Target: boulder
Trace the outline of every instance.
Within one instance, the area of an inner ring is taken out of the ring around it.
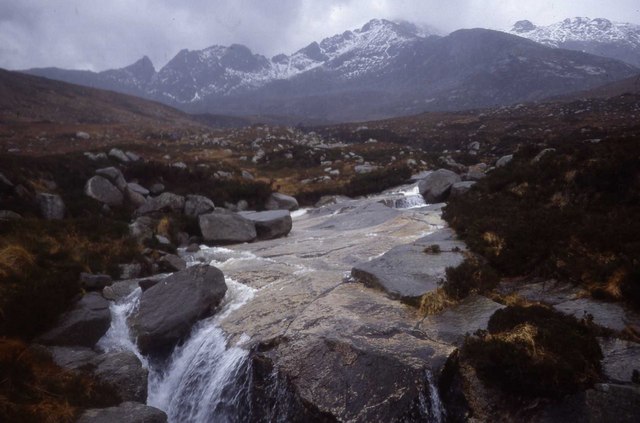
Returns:
[[[354,169],[357,174],[367,174],[372,172],[378,169],[380,167],[369,164],[364,164],[362,165],[355,165]]]
[[[223,273],[215,267],[206,265],[196,265],[166,278],[159,283],[143,292],[137,312],[133,316],[131,322],[132,331],[137,337],[137,343],[142,353],[146,354],[161,349],[170,348],[189,333],[194,323],[202,318],[210,316],[223,299],[227,289]]]
[[[91,362],[99,355],[94,350],[84,347],[73,346],[69,347],[51,346],[48,350],[54,363],[65,370],[74,371],[79,371],[87,369],[91,367]]]
[[[39,207],[41,215],[44,219],[49,220],[60,220],[64,218],[65,210],[65,205],[62,199],[59,195],[55,194],[41,193],[36,194],[36,201]]]
[[[154,407],[148,406],[144,404],[132,402],[126,402],[114,407],[99,409],[87,409],[79,418],[77,423],[111,423],[115,422],[138,423],[167,423],[167,415],[162,411]]]
[[[87,133],[82,131],[80,131],[75,134],[75,136],[76,138],[84,140],[88,140],[91,138],[90,134]]]
[[[204,240],[208,242],[221,243],[232,243],[249,242],[253,241],[257,238],[257,234],[255,226],[253,222],[235,213],[215,210],[215,212],[199,216],[199,224]]]
[[[135,153],[130,151],[126,151],[125,153],[128,158],[133,162],[137,162],[137,161],[141,160],[141,156]]]
[[[111,157],[116,159],[124,163],[130,162],[130,160],[128,156],[123,151],[119,149],[114,148],[109,151],[108,155]]]
[[[446,200],[449,194],[452,185],[461,181],[460,175],[445,169],[440,169],[433,172],[428,175],[418,183],[419,190],[427,203],[438,203]]]
[[[213,201],[206,197],[199,195],[187,195],[184,207],[184,215],[191,217],[195,217],[212,212],[215,208]]]
[[[186,269],[187,265],[185,261],[181,258],[173,254],[166,254],[158,260],[158,264],[160,268],[160,270],[169,272],[178,271]]]
[[[185,204],[185,197],[168,192],[164,192],[158,196],[150,198],[140,207],[136,210],[136,214],[141,215],[162,211],[182,212]]]
[[[274,210],[273,211],[255,212],[241,212],[240,215],[254,222],[258,239],[263,240],[273,239],[285,236],[292,230],[292,221],[289,210]]]
[[[107,167],[109,168],[104,168],[96,170],[96,175],[101,176],[107,179],[117,187],[120,191],[124,191],[127,186],[127,183],[122,172],[118,168],[112,167]]]
[[[513,155],[506,155],[497,160],[496,164],[495,165],[496,168],[504,167],[505,166],[511,162],[513,158]]]
[[[0,210],[0,221],[7,221],[23,219],[21,215],[15,212],[8,210]]]
[[[132,351],[120,351],[102,354],[96,357],[89,364],[94,367],[92,373],[103,383],[114,388],[121,402],[122,401],[134,401],[144,403],[147,399],[147,388],[148,370],[143,367],[139,358]]]
[[[127,183],[127,187],[134,192],[135,192],[143,196],[146,196],[150,194],[150,191],[137,183],[129,182],[131,183]]]
[[[147,200],[146,200],[145,196],[127,186],[124,191],[125,197],[127,202],[137,208],[141,207],[145,204]]]
[[[156,195],[158,195],[165,191],[165,187],[163,184],[159,183],[156,183],[152,185],[149,190],[151,194]]]
[[[84,191],[86,195],[100,202],[109,206],[122,206],[124,198],[122,192],[113,184],[107,179],[101,176],[94,176],[87,181]]]
[[[148,239],[153,238],[155,225],[154,220],[146,216],[142,216],[135,219],[129,226],[129,233],[141,243]]]
[[[75,345],[80,346],[93,347],[101,337],[105,334],[109,327],[111,322],[111,314],[109,308],[109,302],[99,293],[92,292],[85,295],[77,302],[71,310],[62,315],[55,326],[39,338],[39,342],[48,345]]]
[[[297,210],[299,207],[297,200],[294,197],[279,193],[272,193],[265,204],[265,208],[268,210],[278,210],[280,209],[292,211]]]
[[[472,186],[476,184],[476,182],[474,181],[462,181],[464,182],[459,182],[452,185],[450,193],[450,197],[453,198],[460,196],[467,192]]]
[[[80,280],[81,284],[84,289],[92,291],[101,290],[108,286],[112,284],[112,279],[109,275],[103,274],[93,274],[84,272],[80,274]]]

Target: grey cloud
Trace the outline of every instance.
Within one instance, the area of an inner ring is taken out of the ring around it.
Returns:
[[[256,52],[270,56],[280,53],[291,53],[313,41],[360,26],[373,18],[401,19],[435,26],[446,32],[465,27],[483,27],[505,29],[518,19],[529,19],[542,25],[573,16],[605,17],[619,21],[640,22],[640,7],[635,0],[613,0],[605,3],[600,0],[523,2],[518,0],[342,0],[83,0],[22,0],[0,3],[0,67],[15,69],[48,66],[98,70],[125,66],[147,54],[157,67],[162,66],[183,48],[200,49],[215,44],[228,45],[234,43],[245,44]]]

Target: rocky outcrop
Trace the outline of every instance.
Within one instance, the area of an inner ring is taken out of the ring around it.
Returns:
[[[107,179],[101,176],[94,176],[87,181],[84,191],[86,195],[104,204],[111,206],[122,206],[124,199],[122,192],[112,183]]]
[[[416,303],[422,295],[435,290],[440,282],[445,276],[445,267],[454,267],[460,264],[463,260],[462,250],[466,248],[464,244],[456,239],[453,231],[446,229],[422,238],[411,244],[397,246],[379,257],[357,265],[352,269],[351,274],[354,278],[368,286],[382,289],[392,298]],[[437,244],[441,252],[437,253],[426,253],[425,249]]]
[[[215,210],[215,212],[199,216],[199,224],[203,239],[207,242],[225,244],[247,242],[252,242],[257,238],[257,234],[255,224],[251,221],[235,213]]]
[[[179,213],[183,211],[185,203],[185,197],[168,192],[164,192],[158,196],[147,199],[144,205],[143,205],[136,210],[136,215],[143,215],[155,212],[166,211],[171,211]]]
[[[76,423],[111,423],[115,422],[138,423],[167,423],[167,415],[162,411],[156,408],[139,403],[131,402],[125,402],[116,407],[100,409],[91,409],[84,411]]]
[[[461,181],[460,175],[445,169],[440,169],[433,172],[428,175],[418,183],[419,190],[427,203],[438,203],[446,200],[453,185]]]
[[[36,201],[40,210],[41,215],[44,219],[49,220],[60,220],[64,218],[65,210],[65,205],[62,199],[59,195],[55,194],[43,193],[38,193],[36,196]]]
[[[148,370],[142,367],[142,363],[135,354],[129,351],[121,351],[103,354],[94,358],[89,364],[94,367],[91,372],[96,378],[104,384],[113,388],[117,394],[120,401],[132,401],[144,403],[147,399],[147,388]]]
[[[299,205],[297,201],[294,197],[279,193],[272,193],[265,204],[265,208],[268,210],[286,210],[293,211],[298,209]]]
[[[245,218],[251,221],[255,224],[258,240],[266,240],[278,238],[285,236],[292,230],[292,220],[289,211],[285,210],[272,210],[274,211],[256,212],[241,212],[240,215]]]
[[[206,265],[199,265],[171,275],[152,287],[143,292],[138,309],[131,321],[131,327],[137,338],[137,342],[141,351],[146,354],[162,349],[171,347],[190,332],[192,325],[201,318],[211,315],[223,298],[227,289],[222,272],[217,268]]]
[[[191,217],[197,217],[201,215],[213,212],[215,209],[214,203],[209,198],[199,195],[187,195],[184,207],[184,215]]]
[[[39,338],[39,342],[49,345],[75,345],[80,346],[93,347],[101,337],[105,334],[109,327],[111,322],[111,316],[109,308],[109,302],[98,293],[88,293],[79,300],[71,310],[63,314],[55,326]]]

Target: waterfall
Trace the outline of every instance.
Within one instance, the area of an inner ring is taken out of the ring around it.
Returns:
[[[440,399],[437,386],[434,382],[433,374],[429,370],[425,370],[425,382],[427,386],[427,393],[422,392],[419,396],[420,406],[420,413],[427,423],[440,423],[444,422],[446,418],[446,414],[444,406]]]

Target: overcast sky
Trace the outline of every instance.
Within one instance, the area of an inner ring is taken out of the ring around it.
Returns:
[[[400,19],[432,25],[445,33],[462,28],[481,27],[506,30],[517,20],[528,19],[537,24],[548,24],[574,16],[603,17],[616,21],[640,23],[640,0],[340,0],[0,0],[0,67],[10,69],[52,66],[76,69],[101,70],[126,66],[147,54],[158,69],[183,48],[200,49],[213,45],[245,44],[254,51],[269,57],[279,53],[291,53],[316,40],[361,26],[372,18]]]

